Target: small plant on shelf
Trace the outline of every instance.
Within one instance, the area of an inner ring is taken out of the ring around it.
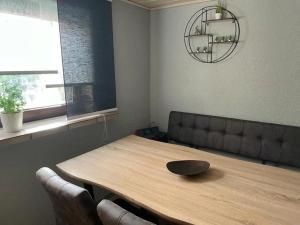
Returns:
[[[1,120],[3,127],[6,132],[17,132],[21,130],[22,129],[23,117],[23,106],[25,105],[25,101],[23,97],[21,83],[16,79],[4,79],[6,80],[1,80],[0,87],[0,107],[2,111],[1,112]]]
[[[216,8],[215,19],[222,19],[223,8],[222,5],[221,1],[218,1]]]

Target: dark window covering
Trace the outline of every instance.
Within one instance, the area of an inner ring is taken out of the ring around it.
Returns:
[[[116,108],[116,99],[115,80],[114,65],[113,42],[112,19],[112,12],[111,3],[106,0],[58,0],[58,14],[60,29],[63,64],[66,99],[67,114],[69,117],[99,111]]]

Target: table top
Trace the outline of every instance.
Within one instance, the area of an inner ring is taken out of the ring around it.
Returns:
[[[57,165],[60,170],[72,177],[84,182],[105,188],[121,196],[130,201],[174,222],[181,224],[220,225],[292,225],[299,224],[300,218],[300,173],[279,168],[238,160],[182,146],[153,141],[135,136],[129,136],[64,162]],[[175,160],[187,160],[189,159],[210,161],[211,167],[207,173],[197,177],[183,177],[173,174],[167,170],[166,163]]]

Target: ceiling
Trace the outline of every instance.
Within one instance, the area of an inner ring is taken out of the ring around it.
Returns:
[[[141,6],[150,9],[156,9],[169,7],[182,5],[194,3],[201,2],[209,1],[207,0],[127,0],[127,1]]]

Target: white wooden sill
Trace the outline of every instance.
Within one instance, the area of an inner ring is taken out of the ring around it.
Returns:
[[[1,127],[0,131],[0,144],[13,144],[31,140],[41,137],[61,132],[80,127],[94,124],[100,122],[104,122],[104,114],[106,119],[106,120],[110,120],[118,115],[118,111],[111,112],[95,115],[88,116],[68,121],[66,116],[57,117],[49,119],[42,120],[26,123],[23,126],[23,130],[19,132],[15,133],[5,133]]]

